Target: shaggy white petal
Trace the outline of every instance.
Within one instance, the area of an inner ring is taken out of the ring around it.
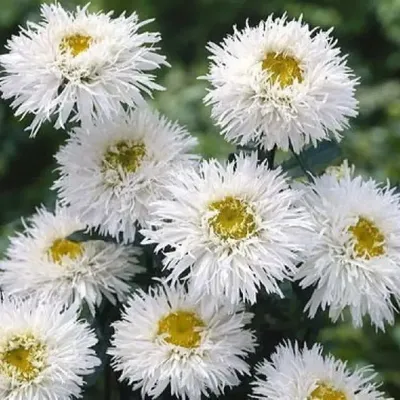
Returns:
[[[138,33],[139,29],[152,20],[139,22],[138,17],[135,13],[129,16],[122,15],[112,19],[112,13],[90,13],[87,6],[78,8],[73,12],[65,11],[60,4],[42,4],[41,9],[41,21],[37,23],[28,22],[27,27],[21,29],[20,34],[12,37],[7,44],[8,53],[0,56],[0,64],[4,69],[0,82],[0,90],[5,99],[14,98],[12,106],[16,111],[16,115],[23,117],[27,114],[34,114],[33,122],[28,128],[34,137],[44,121],[56,117],[55,127],[64,127],[65,123],[71,121],[80,122],[85,126],[95,119],[108,120],[116,117],[124,104],[133,107],[144,103],[142,92],[149,94],[155,89],[164,89],[152,81],[155,77],[148,72],[167,64],[164,57],[155,52],[159,49],[154,45],[161,40],[158,33]]]
[[[148,217],[148,203],[162,194],[162,184],[166,174],[172,170],[176,164],[189,162],[198,158],[190,153],[198,143],[184,128],[147,108],[142,108],[127,114],[121,114],[119,119],[112,123],[92,125],[89,133],[79,127],[74,131],[67,143],[56,155],[61,176],[54,184],[63,203],[69,205],[72,212],[77,215],[91,227],[98,228],[101,234],[108,234],[119,239],[121,235],[124,242],[134,241],[137,222],[144,225]],[[135,168],[127,169],[121,164],[112,168],[106,161],[107,152],[118,143],[130,143],[142,146],[142,152],[135,161],[137,164]]]
[[[34,297],[24,301],[5,297],[0,300],[0,398],[4,400],[69,400],[82,397],[81,392],[84,381],[83,377],[92,373],[100,363],[92,347],[97,343],[97,339],[87,323],[78,320],[77,308],[73,306],[65,309],[65,304],[57,302],[45,302]],[[30,374],[28,379],[22,372]]]
[[[137,274],[144,270],[138,263],[139,248],[124,246],[98,240],[92,240],[80,243],[74,242],[60,242],[77,231],[83,230],[86,226],[78,218],[71,216],[70,210],[56,205],[56,209],[54,214],[41,207],[25,224],[25,231],[10,239],[10,244],[6,252],[6,258],[0,262],[0,286],[7,294],[25,296],[40,293],[49,297],[56,296],[66,304],[85,302],[94,315],[95,307],[99,306],[104,296],[114,304],[117,299],[124,300],[130,290],[129,281]],[[56,242],[60,243],[53,254],[51,249]]]
[[[377,390],[378,385],[373,381],[376,376],[371,367],[358,368],[353,372],[348,369],[346,363],[336,359],[331,355],[326,356],[322,355],[323,348],[318,344],[314,344],[310,350],[305,346],[301,349],[297,343],[292,344],[288,342],[278,346],[272,355],[270,361],[265,360],[257,366],[256,372],[259,375],[253,383],[253,398],[269,400],[330,400],[334,399],[343,400],[394,400],[388,398],[381,392]]]
[[[314,316],[319,308],[328,309],[331,319],[335,321],[340,317],[345,309],[349,309],[354,326],[362,326],[364,316],[368,315],[375,326],[383,330],[386,322],[392,324],[394,320],[395,302],[400,303],[400,195],[388,186],[382,186],[371,180],[363,180],[360,176],[353,177],[353,170],[344,168],[339,174],[327,174],[315,179],[315,183],[307,185],[306,195],[302,198],[302,204],[307,207],[313,219],[314,229],[308,238],[310,245],[305,255],[305,259],[296,276],[302,287],[316,286],[307,307],[310,317]]]
[[[141,388],[142,396],[148,395],[155,399],[170,385],[171,394],[182,399],[200,400],[202,395],[222,394],[225,388],[240,384],[240,375],[249,374],[249,365],[243,360],[247,355],[255,351],[255,337],[251,331],[244,328],[252,320],[252,314],[245,312],[242,305],[234,307],[209,296],[197,297],[178,286],[172,287],[160,286],[152,289],[147,293],[139,291],[129,300],[121,320],[114,324],[115,332],[109,352],[113,357],[113,366],[115,370],[122,371],[121,379],[127,379],[133,386],[133,390]],[[159,334],[161,320],[170,314],[178,314],[183,311],[194,313],[204,324],[199,333],[199,342],[191,347],[179,346],[168,341],[168,335]]]
[[[269,170],[266,163],[257,164],[257,153],[250,156],[239,155],[234,162],[222,164],[214,160],[202,162],[199,169],[186,168],[176,172],[165,188],[168,195],[152,204],[151,224],[154,229],[145,229],[141,231],[145,238],[144,243],[157,243],[156,251],[164,250],[165,256],[164,263],[170,274],[168,279],[174,282],[186,274],[195,293],[199,295],[207,293],[216,296],[226,296],[229,302],[236,303],[243,299],[255,304],[257,293],[262,286],[268,293],[277,293],[282,296],[278,283],[296,271],[296,264],[299,260],[298,253],[304,250],[308,244],[304,239],[303,232],[309,227],[308,216],[302,208],[294,206],[302,192],[289,189],[287,180],[280,169]]]
[[[336,44],[335,40],[330,36],[331,30],[326,32],[313,30],[300,19],[288,21],[286,16],[275,19],[271,16],[256,27],[247,26],[242,30],[234,29],[234,33],[228,36],[219,44],[210,43],[207,48],[211,52],[209,73],[205,77],[212,86],[205,98],[205,102],[212,105],[212,115],[227,140],[236,143],[243,144],[254,141],[265,149],[269,150],[276,146],[286,151],[291,145],[295,152],[300,152],[303,147],[310,143],[315,146],[319,141],[333,137],[337,140],[341,139],[340,132],[347,127],[349,117],[356,116],[357,102],[354,97],[355,88],[357,81]]]

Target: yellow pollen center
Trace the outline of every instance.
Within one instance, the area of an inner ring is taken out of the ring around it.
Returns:
[[[169,314],[158,322],[158,335],[166,335],[164,339],[165,341],[174,345],[189,348],[195,348],[199,346],[201,338],[200,331],[205,325],[203,321],[194,312],[181,310]]]
[[[53,243],[48,252],[50,256],[54,262],[59,263],[62,259],[62,258],[67,256],[71,259],[75,259],[83,254],[83,247],[81,243],[74,242],[67,239],[56,239]]]
[[[103,167],[107,170],[113,170],[117,171],[121,169],[126,173],[133,173],[137,171],[146,155],[146,147],[143,142],[129,141],[119,141],[108,148],[104,156],[103,163]]]
[[[307,398],[307,400],[346,400],[346,396],[345,395],[342,391],[336,390],[332,387],[323,383],[320,383]]]
[[[13,378],[21,382],[28,382],[34,380],[45,367],[46,350],[46,346],[37,340],[31,335],[18,335],[10,339],[4,348],[0,349],[0,374]]]
[[[355,243],[354,246],[354,250],[357,257],[361,257],[367,259],[383,255],[385,251],[384,248],[384,236],[376,225],[372,221],[368,219],[363,217],[359,217],[358,222],[354,225],[349,227],[349,232],[351,232],[354,238]]]
[[[208,223],[211,229],[223,240],[232,239],[240,240],[248,237],[252,235],[256,232],[256,225],[255,218],[250,206],[244,201],[231,196],[224,197],[224,199],[212,202],[209,206],[209,210],[217,212],[213,216],[209,218]]]
[[[3,361],[13,366],[22,371],[29,371],[33,368],[32,364],[29,360],[30,356],[30,350],[27,349],[22,347],[19,347],[19,348],[11,350],[5,353]]]
[[[89,48],[93,40],[91,36],[84,35],[78,34],[69,35],[64,37],[61,41],[60,46],[61,51],[65,52],[69,52],[75,57],[85,51]]]
[[[265,56],[262,62],[262,70],[270,72],[270,80],[274,83],[279,83],[281,87],[286,87],[292,85],[295,80],[299,82],[303,82],[303,72],[299,65],[299,61],[295,58],[291,56],[282,53],[270,52],[265,55]]]

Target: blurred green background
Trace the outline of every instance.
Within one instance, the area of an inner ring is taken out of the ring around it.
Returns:
[[[196,78],[207,71],[206,44],[209,40],[218,41],[227,33],[232,32],[232,25],[243,26],[247,18],[252,25],[274,12],[278,17],[286,10],[291,17],[302,15],[312,25],[324,28],[335,27],[334,32],[343,51],[349,54],[349,64],[362,79],[357,94],[360,104],[360,114],[345,135],[342,145],[344,154],[361,172],[382,180],[389,178],[394,185],[400,181],[400,0],[265,0],[92,0],[91,10],[114,10],[118,14],[125,10],[129,13],[136,10],[142,19],[155,17],[156,21],[150,25],[152,31],[161,31],[163,50],[173,67],[160,72],[159,79],[168,90],[155,95],[154,104],[165,114],[187,126],[200,140],[200,150],[205,157],[215,156],[225,157],[233,148],[223,141],[209,118],[210,110],[201,103],[207,85]],[[4,250],[8,236],[20,225],[19,218],[28,215],[42,202],[52,204],[55,196],[48,190],[55,176],[53,155],[67,135],[46,125],[35,139],[29,139],[29,134],[24,130],[29,121],[17,121],[6,103],[0,101],[0,252]],[[323,329],[319,337],[329,350],[351,364],[374,364],[384,382],[384,388],[394,399],[400,399],[400,320],[397,325],[378,335],[371,327],[357,331],[345,322]],[[39,0],[0,0],[0,44],[3,49],[6,41],[25,20],[38,18]],[[68,8],[77,4],[85,5],[81,0],[61,3]],[[94,388],[90,391],[95,395],[101,388]]]

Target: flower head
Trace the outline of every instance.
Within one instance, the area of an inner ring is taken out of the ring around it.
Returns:
[[[377,390],[377,386],[374,382],[375,374],[371,367],[358,368],[353,372],[348,369],[346,364],[330,355],[326,356],[322,355],[322,347],[316,343],[310,350],[306,346],[299,348],[298,344],[285,343],[278,346],[272,355],[270,361],[264,360],[257,368],[257,377],[253,384],[253,398],[269,400],[380,400],[390,400],[381,392]]]
[[[198,143],[185,129],[144,107],[128,114],[122,114],[116,122],[94,125],[90,130],[90,134],[81,128],[76,129],[67,143],[56,155],[61,176],[53,187],[57,189],[62,202],[69,205],[72,211],[91,227],[98,228],[101,234],[108,234],[118,239],[121,234],[123,242],[134,241],[137,223],[145,224],[148,217],[148,203],[161,195],[163,179],[179,163],[197,159],[194,155],[188,154]]]
[[[139,22],[136,13],[129,16],[122,15],[111,19],[112,13],[88,13],[88,5],[82,8],[78,7],[75,12],[67,12],[60,4],[44,5],[40,6],[42,19],[39,23],[31,23],[18,35],[11,38],[7,44],[8,53],[0,56],[0,64],[5,69],[0,81],[0,89],[5,99],[14,98],[12,105],[16,110],[16,115],[24,117],[27,113],[36,115],[29,128],[34,136],[44,121],[56,116],[56,127],[63,127],[67,121],[78,121],[86,126],[95,119],[104,121],[114,118],[125,104],[132,108],[144,102],[142,92],[151,93],[152,90],[163,88],[153,82],[154,76],[148,72],[166,64],[165,57],[157,54],[154,45],[161,39],[157,33],[138,33],[139,29],[151,21]]]
[[[83,376],[90,374],[100,362],[92,348],[96,343],[97,339],[86,322],[79,321],[76,307],[65,308],[65,304],[61,302],[46,302],[35,297],[23,301],[18,299],[0,298],[0,398],[4,400],[48,400],[52,399],[63,400],[69,400],[73,398],[81,398],[81,389],[83,385]]]
[[[0,262],[0,287],[8,294],[24,296],[40,293],[49,297],[55,296],[61,299],[65,304],[85,302],[94,315],[95,306],[99,306],[104,295],[109,301],[115,303],[115,299],[124,300],[130,289],[129,280],[143,270],[139,265],[137,256],[141,253],[138,248],[123,246],[99,240],[91,240],[83,242],[78,242],[68,238],[75,232],[82,230],[86,227],[78,218],[72,216],[69,209],[57,205],[54,214],[42,208],[25,223],[25,231],[11,238],[9,247],[6,252],[6,258]]]
[[[241,144],[254,141],[265,149],[269,150],[276,146],[286,151],[291,145],[295,152],[299,152],[305,145],[311,143],[315,146],[317,142],[332,136],[337,140],[341,138],[340,133],[348,124],[348,118],[356,115],[357,102],[354,97],[354,89],[357,82],[334,40],[328,32],[311,30],[301,19],[288,21],[286,16],[275,19],[271,16],[256,27],[246,26],[242,31],[235,29],[233,35],[227,36],[221,44],[210,43],[208,47],[211,63],[209,72],[206,78],[212,86],[205,98],[205,102],[212,105],[212,115],[227,140]]]
[[[243,311],[242,305],[233,307],[208,296],[196,297],[179,286],[174,287],[160,286],[147,292],[139,291],[129,300],[122,319],[114,324],[115,332],[109,352],[113,357],[113,367],[118,371],[122,371],[121,379],[127,379],[134,389],[142,388],[142,396],[148,395],[156,399],[170,384],[171,394],[182,399],[200,400],[201,396],[211,393],[218,395],[223,393],[225,387],[237,386],[240,382],[239,375],[249,374],[249,366],[243,359],[255,350],[255,336],[244,327],[251,321],[252,314]]]
[[[310,233],[308,238],[310,246],[305,254],[305,259],[296,276],[302,287],[315,285],[315,289],[309,302],[307,308],[311,317],[315,315],[319,307],[329,309],[329,316],[336,321],[345,309],[349,309],[355,326],[361,326],[363,317],[368,314],[373,324],[383,330],[385,322],[394,323],[394,301],[400,302],[400,196],[388,186],[382,186],[371,180],[364,180],[359,176],[352,177],[351,170],[347,169],[339,176],[335,174],[327,174],[315,179],[315,183],[309,185],[302,200],[303,205],[307,207],[313,220],[314,228]]]
[[[254,303],[260,286],[270,293],[281,293],[277,283],[290,275],[296,270],[297,254],[306,247],[302,232],[309,227],[307,215],[302,208],[294,206],[300,193],[289,188],[287,180],[280,169],[269,170],[266,164],[257,165],[257,153],[248,157],[241,155],[237,157],[236,162],[222,164],[214,160],[202,162],[199,169],[187,168],[177,171],[172,182],[165,185],[167,195],[162,199],[153,203],[150,222],[154,229],[142,229],[146,243],[157,243],[156,250],[169,249],[165,254],[165,267],[171,272],[169,278],[173,283],[186,274],[197,294],[209,293],[215,296],[226,296],[232,304],[244,299]]]

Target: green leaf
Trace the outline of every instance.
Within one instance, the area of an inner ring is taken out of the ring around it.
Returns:
[[[280,164],[283,170],[289,174],[292,178],[298,178],[306,175],[305,171],[307,171],[314,175],[318,175],[324,172],[324,171],[328,166],[336,164],[342,159],[342,152],[337,142],[332,140],[333,141],[326,141],[322,142],[316,147],[310,147],[299,154],[292,157]]]

